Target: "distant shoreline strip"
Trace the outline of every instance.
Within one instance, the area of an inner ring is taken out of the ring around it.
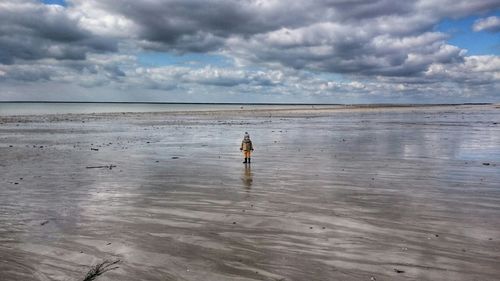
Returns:
[[[0,101],[0,104],[140,104],[163,105],[237,105],[241,106],[250,105],[282,106],[334,106],[357,107],[415,107],[438,106],[449,106],[472,105],[492,105],[495,103],[434,103],[400,104],[383,103],[363,104],[348,104],[326,103],[228,103],[207,103],[185,102],[154,102],[136,101],[132,102],[112,101],[99,102],[91,101]]]

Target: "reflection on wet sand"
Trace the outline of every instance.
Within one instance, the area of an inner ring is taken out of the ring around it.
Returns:
[[[493,107],[432,108],[350,111],[298,112],[258,112],[251,116],[227,113],[210,115],[127,114],[98,116],[22,117],[0,119],[0,280],[80,280],[89,266],[105,259],[121,260],[119,269],[107,273],[99,280],[202,280],[206,281],[243,280],[500,280],[499,256],[500,242],[500,172],[500,126],[490,121],[500,118],[500,111]],[[245,129],[251,130],[253,140],[259,143],[259,150],[252,155],[253,165],[242,166],[240,153],[234,149]],[[85,169],[86,166],[117,165],[112,169]]]
[[[244,171],[242,177],[241,177],[244,187],[249,190],[250,189],[251,189],[253,181],[253,174],[251,170],[251,164],[245,163],[244,166]]]

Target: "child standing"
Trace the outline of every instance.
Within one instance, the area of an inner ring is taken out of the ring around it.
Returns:
[[[252,141],[250,139],[248,132],[245,132],[243,141],[242,142],[240,147],[240,151],[243,151],[244,155],[244,162],[242,163],[251,163],[251,151],[253,151]]]

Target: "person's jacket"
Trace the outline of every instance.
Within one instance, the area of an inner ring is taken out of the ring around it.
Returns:
[[[253,150],[252,141],[248,139],[244,139],[242,142],[240,149],[240,150],[247,151],[251,151]]]

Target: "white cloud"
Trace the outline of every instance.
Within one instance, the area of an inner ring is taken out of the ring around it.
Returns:
[[[464,62],[449,65],[437,64],[431,65],[425,75],[428,79],[440,81],[453,81],[456,83],[463,85],[470,85],[489,84],[499,86],[500,84],[500,57],[496,56],[469,56],[471,57],[466,57]]]
[[[476,20],[473,25],[473,30],[477,32],[481,31],[500,32],[500,17],[492,16],[490,17],[484,18]]]

